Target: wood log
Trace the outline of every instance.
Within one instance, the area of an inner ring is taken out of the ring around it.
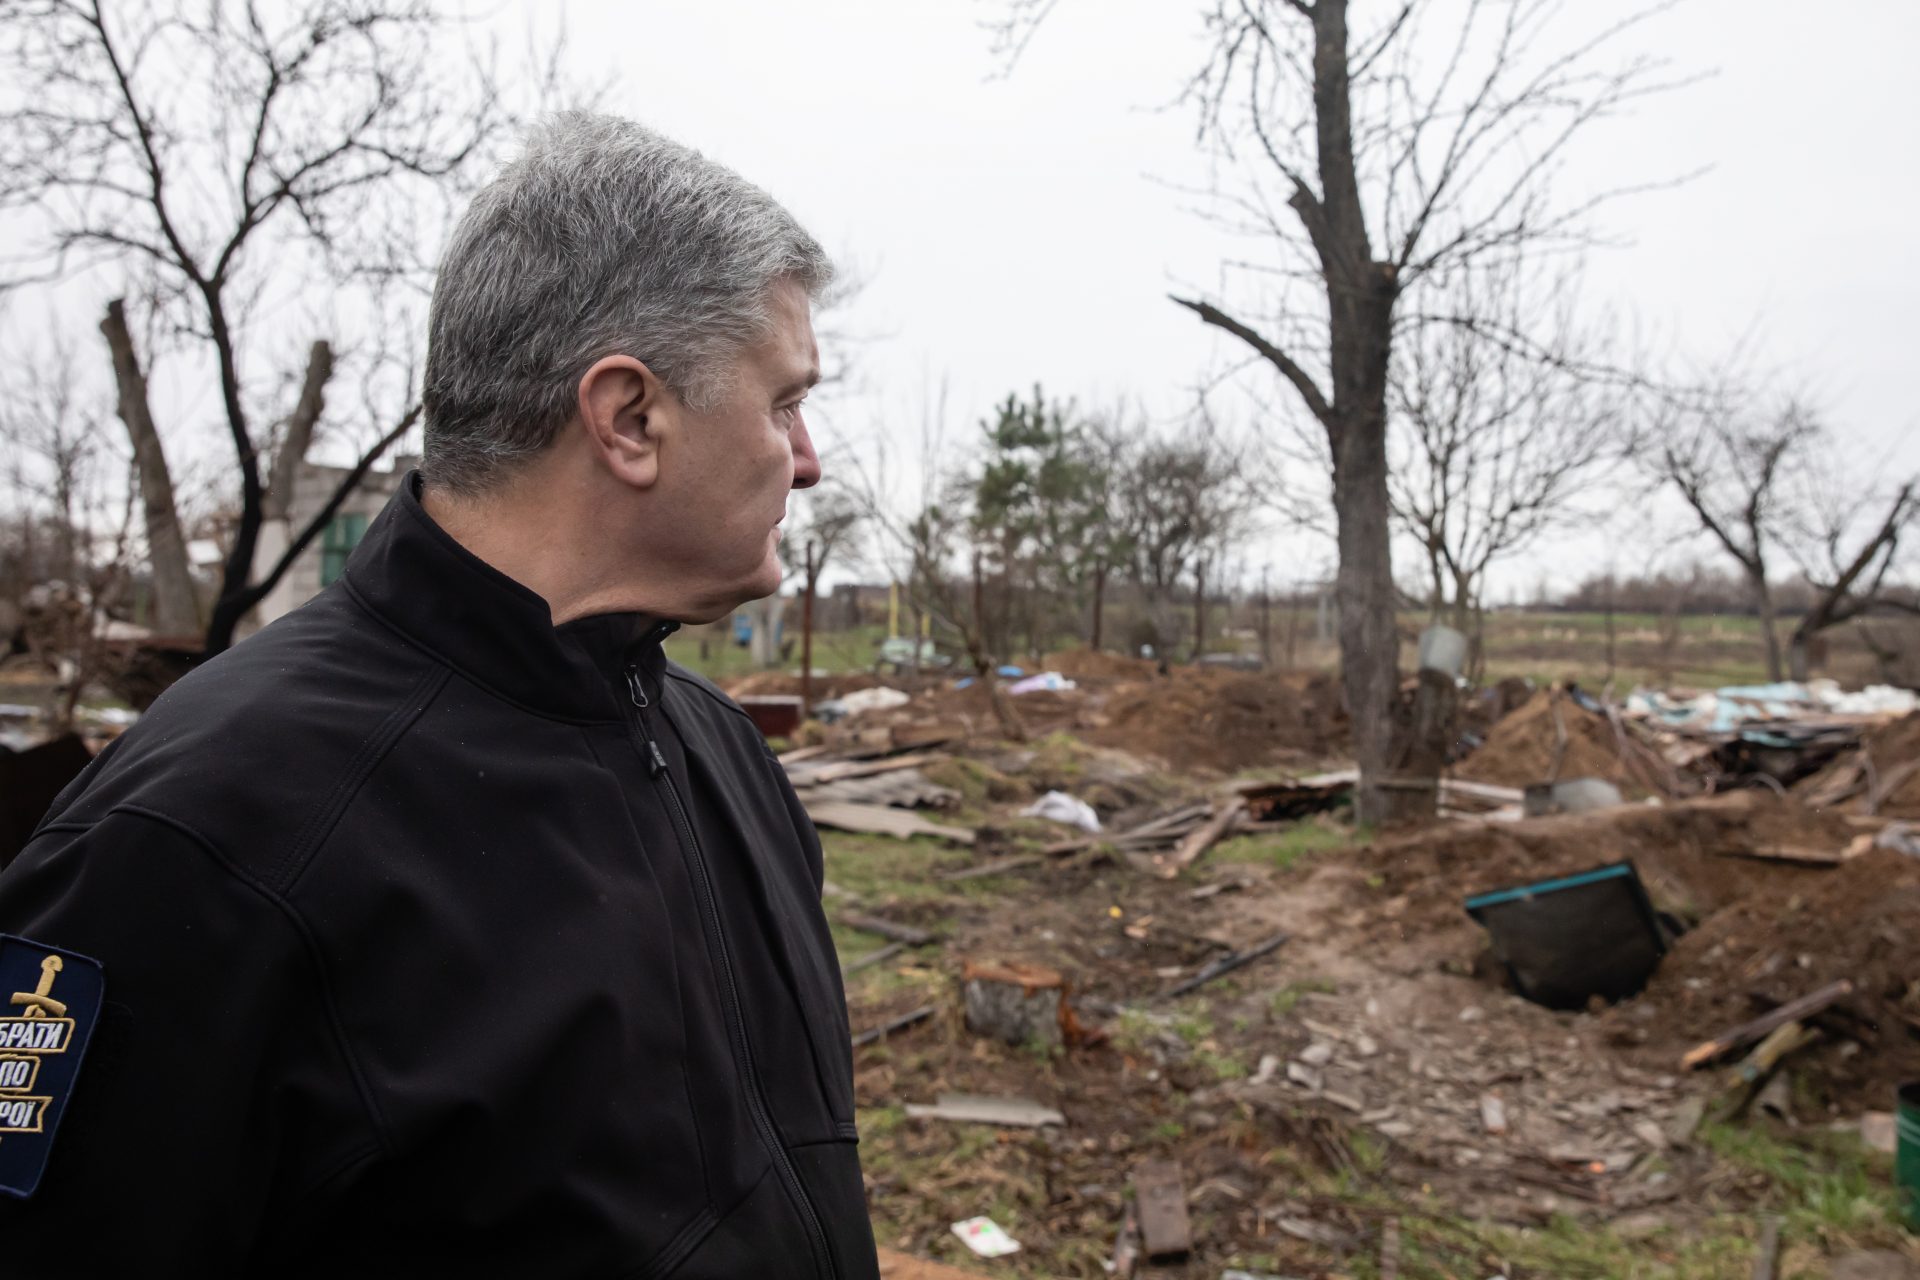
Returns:
[[[839,922],[846,927],[877,935],[895,942],[915,947],[926,945],[937,940],[937,935],[933,932],[910,925],[856,912],[842,912],[839,916]]]
[[[991,1036],[1011,1045],[1035,1044],[1051,1048],[1063,1044],[1069,1016],[1065,1002],[1067,987],[1060,972],[1033,964],[969,961],[963,967],[962,980],[966,1026],[977,1034]]]
[[[1803,997],[1786,1003],[1768,1013],[1727,1031],[1711,1040],[1699,1044],[1685,1054],[1681,1061],[1682,1069],[1694,1069],[1763,1039],[1778,1028],[1808,1017],[1836,1003],[1853,992],[1853,984],[1844,978]]]
[[[1209,849],[1226,835],[1244,810],[1247,802],[1244,797],[1236,796],[1218,806],[1205,824],[1184,838],[1171,853],[1155,860],[1158,875],[1164,879],[1173,879],[1193,864]]]

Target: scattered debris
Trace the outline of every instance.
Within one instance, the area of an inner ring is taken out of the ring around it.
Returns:
[[[1126,1204],[1117,1234],[1111,1260],[1108,1267],[1109,1273],[1124,1280],[1133,1276],[1141,1258],[1141,1246],[1136,1203],[1130,1199]]]
[[[1582,813],[1621,805],[1625,802],[1620,789],[1612,783],[1602,778],[1585,777],[1560,781],[1531,784],[1523,789],[1523,811],[1530,817]]]
[[[1211,981],[1236,970],[1275,951],[1289,940],[1290,934],[1281,932],[1238,952],[1231,952],[1210,962],[1194,975],[1178,984],[1165,994],[1170,999],[1184,995]]]
[[[969,1219],[953,1224],[951,1230],[977,1255],[988,1258],[1005,1256],[1019,1251],[1021,1245],[989,1218],[983,1216]]]
[[[1760,1041],[1780,1028],[1828,1008],[1852,993],[1853,985],[1849,980],[1841,979],[1726,1032],[1689,1050],[1680,1061],[1685,1070],[1705,1066],[1740,1049]]]
[[[1092,807],[1083,801],[1058,790],[1050,790],[1031,805],[1020,811],[1021,816],[1034,817],[1075,827],[1096,835],[1102,829],[1100,819]]]
[[[1770,1214],[1765,1217],[1753,1272],[1753,1280],[1776,1280],[1781,1248],[1782,1219],[1776,1214]]]
[[[880,1245],[877,1250],[881,1280],[985,1280],[977,1273],[969,1272],[944,1264],[914,1257]]]
[[[908,811],[881,805],[835,801],[807,804],[807,813],[816,825],[855,833],[885,835],[905,839],[918,835],[924,835],[963,845],[972,845],[978,837],[972,829],[937,824]]]
[[[925,1005],[898,1016],[879,1027],[855,1035],[852,1039],[852,1047],[857,1048],[879,1041],[890,1035],[911,1027],[932,1017],[936,1011],[935,1005]]]
[[[918,753],[896,756],[878,760],[847,760],[828,763],[798,770],[788,770],[790,783],[798,790],[856,778],[872,776],[905,769],[917,769],[936,761],[940,757],[930,754]]]
[[[1863,1144],[1872,1150],[1889,1155],[1896,1152],[1896,1118],[1894,1113],[1882,1111],[1867,1111],[1860,1116],[1857,1127]]]
[[[931,1119],[962,1123],[979,1123],[1007,1127],[1037,1127],[1066,1124],[1063,1113],[1029,1099],[1012,1097],[992,1097],[950,1093],[938,1095],[934,1104],[906,1104],[905,1113],[908,1118]]]
[[[1171,879],[1190,866],[1229,832],[1247,805],[1245,797],[1236,795],[1216,806],[1210,818],[1199,828],[1182,839],[1178,846],[1164,858],[1157,856],[1153,860],[1158,874],[1163,878]]]
[[[1176,1161],[1148,1161],[1134,1170],[1133,1184],[1144,1253],[1149,1262],[1159,1264],[1184,1262],[1193,1250],[1183,1170]]]
[[[842,964],[842,973],[844,977],[887,962],[907,950],[906,944],[901,942],[892,942],[855,960]]]
[[[939,935],[927,930],[874,916],[856,912],[841,912],[838,918],[842,926],[883,937],[893,942],[912,947],[924,946],[936,941]]]
[[[1489,1134],[1502,1135],[1508,1132],[1508,1124],[1504,1102],[1496,1093],[1483,1093],[1480,1099],[1480,1110],[1483,1129]]]

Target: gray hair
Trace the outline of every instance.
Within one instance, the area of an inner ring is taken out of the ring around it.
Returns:
[[[573,110],[553,117],[530,133],[523,152],[480,192],[459,222],[440,267],[432,298],[424,398],[426,473],[432,483],[463,492],[482,491],[549,444],[576,413],[578,381],[597,360],[616,353],[637,357],[696,411],[712,408],[725,394],[732,359],[768,331],[768,293],[780,280],[792,280],[816,297],[832,278],[833,266],[819,244],[767,193],[702,155],[628,120]]]

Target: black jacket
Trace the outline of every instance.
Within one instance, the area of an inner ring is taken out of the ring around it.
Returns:
[[[667,663],[658,642],[670,626],[615,614],[554,628],[543,600],[468,554],[425,515],[412,479],[374,524],[334,588],[178,683],[67,791],[0,882],[0,931],[101,961],[105,1002],[37,1192],[0,1201],[0,1275],[37,1276],[876,1277],[856,1147],[847,1020],[833,947],[819,904],[821,848],[782,771],[745,715],[707,682]]]

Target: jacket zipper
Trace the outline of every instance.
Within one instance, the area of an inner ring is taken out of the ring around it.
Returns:
[[[628,691],[637,712],[638,729],[646,748],[648,776],[665,793],[676,834],[694,869],[697,888],[712,937],[716,940],[723,998],[736,1065],[746,1078],[748,1110],[780,1175],[799,1208],[815,1254],[816,1270],[825,1276],[836,1276],[824,1231],[816,1211],[772,1121],[752,1059],[730,951],[705,857],[691,824],[666,759],[653,734],[648,713],[651,705],[637,664],[630,664],[626,671]]]

